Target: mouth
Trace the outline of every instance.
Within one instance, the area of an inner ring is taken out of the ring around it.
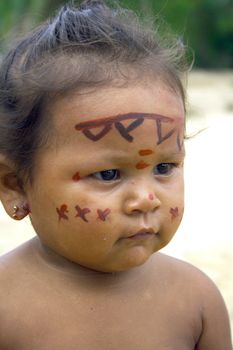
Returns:
[[[127,237],[125,238],[132,240],[134,240],[147,239],[155,236],[159,234],[157,233],[151,228],[144,228],[140,230],[134,234]]]

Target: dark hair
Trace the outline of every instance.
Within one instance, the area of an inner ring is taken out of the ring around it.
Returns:
[[[64,93],[72,89],[81,90],[86,87],[96,87],[123,81],[128,82],[142,77],[160,78],[181,95],[185,106],[185,94],[181,78],[187,67],[184,63],[185,51],[180,40],[162,40],[157,31],[147,24],[142,25],[136,15],[130,11],[119,7],[110,8],[102,0],[86,0],[77,8],[71,5],[64,5],[55,17],[38,27],[17,43],[2,61],[0,68],[0,152],[8,156],[14,162],[19,177],[25,180],[32,180],[35,152],[48,141],[49,131],[52,122],[43,110],[47,103],[54,95]]]

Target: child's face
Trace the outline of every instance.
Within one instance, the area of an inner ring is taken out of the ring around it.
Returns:
[[[162,83],[156,82],[147,86],[140,85],[121,88],[103,88],[91,93],[79,96],[74,93],[55,101],[50,107],[48,113],[54,120],[55,136],[50,148],[42,150],[37,156],[34,184],[26,189],[28,201],[30,206],[32,224],[43,242],[59,254],[74,262],[98,271],[122,271],[142,264],[150,257],[152,253],[159,250],[169,242],[177,229],[182,217],[183,207],[183,166],[184,150],[183,146],[184,110],[181,98]]]

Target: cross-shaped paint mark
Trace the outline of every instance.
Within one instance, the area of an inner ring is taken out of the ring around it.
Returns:
[[[84,216],[92,211],[88,208],[85,208],[81,209],[78,205],[76,206],[75,207],[75,208],[77,212],[76,217],[80,217],[83,221],[88,222],[87,218]]]
[[[171,219],[173,220],[174,219],[178,217],[179,215],[179,211],[178,207],[174,207],[176,208],[170,208]]]
[[[66,215],[69,211],[68,212],[68,208],[66,204],[64,204],[60,206],[60,210],[59,208],[56,208],[56,209],[58,216],[58,220],[61,221],[61,219],[68,220],[68,216]]]
[[[103,221],[105,221],[107,216],[110,214],[111,210],[108,208],[103,211],[101,209],[97,209],[98,218]]]

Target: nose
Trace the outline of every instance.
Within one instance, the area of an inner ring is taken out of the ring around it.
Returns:
[[[160,208],[161,203],[158,197],[153,190],[150,191],[149,189],[144,187],[142,183],[137,185],[131,185],[131,190],[129,187],[127,193],[127,197],[125,198],[123,206],[124,206],[124,212],[128,215],[151,212],[155,211],[159,206]]]

